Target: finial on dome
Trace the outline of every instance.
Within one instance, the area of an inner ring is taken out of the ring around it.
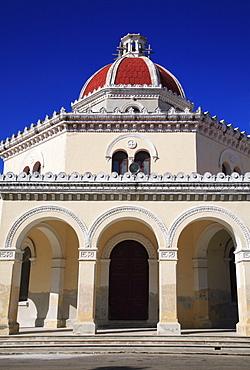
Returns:
[[[135,57],[148,55],[146,56],[150,57],[150,53],[152,53],[152,49],[150,49],[150,45],[146,50],[146,47],[147,39],[143,36],[138,33],[139,34],[128,34],[122,38],[119,46],[117,49],[118,53],[118,57],[124,56],[129,54]]]

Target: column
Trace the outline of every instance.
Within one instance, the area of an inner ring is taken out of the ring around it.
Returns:
[[[20,286],[21,270],[21,266],[22,254],[20,250],[10,249],[0,249],[0,294],[1,298],[0,311],[0,334],[2,335],[17,334],[19,331],[19,325],[17,322],[17,316],[19,296]]]
[[[156,259],[150,259],[148,260],[149,268],[149,298],[148,317],[148,321],[147,319],[148,324],[150,324],[154,325],[157,323],[158,319],[158,260]]]
[[[109,275],[110,259],[102,259],[100,260],[101,266],[100,292],[99,309],[99,314],[98,323],[100,326],[109,324],[108,313],[108,306],[109,286]]]
[[[212,325],[209,319],[208,293],[208,289],[207,266],[207,258],[197,258],[193,260],[194,278],[194,292],[195,322],[195,328],[211,328]]]
[[[244,250],[239,252],[235,251],[236,271],[237,287],[238,301],[238,305],[239,321],[236,326],[237,332],[241,335],[250,336],[250,250]]]
[[[73,326],[73,332],[76,334],[95,334],[96,330],[95,317],[95,301],[96,279],[96,267],[97,251],[92,249],[79,249],[79,265],[78,288],[77,311],[77,315],[75,323]]]
[[[176,335],[180,334],[181,328],[177,318],[177,275],[176,271],[177,263],[177,250],[172,249],[168,251],[164,250],[159,250],[159,321],[157,325],[157,333],[167,335]]]
[[[65,260],[63,259],[52,259],[51,272],[51,283],[49,301],[49,308],[44,324],[45,328],[50,328],[65,327],[65,320],[63,320],[62,311],[63,292],[64,286],[64,282]]]

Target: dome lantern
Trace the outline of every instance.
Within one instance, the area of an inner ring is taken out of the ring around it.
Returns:
[[[143,56],[147,55],[149,57],[151,52],[150,45],[149,48],[146,48],[147,39],[143,36],[138,33],[139,34],[128,34],[122,38],[119,46],[117,49],[118,53],[118,57],[125,56],[132,56],[136,57]]]

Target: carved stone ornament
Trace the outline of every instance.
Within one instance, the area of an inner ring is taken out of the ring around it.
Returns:
[[[166,226],[164,224],[157,216],[148,210],[144,208],[136,206],[120,206],[111,209],[105,212],[96,219],[92,225],[89,230],[89,245],[91,245],[93,237],[98,227],[108,218],[119,213],[127,212],[131,212],[144,215],[150,219],[159,227],[166,245],[167,239],[167,235],[168,235]]]
[[[165,250],[159,250],[159,260],[162,261],[177,261],[178,257],[177,259],[177,250],[172,250],[172,249],[167,251]]]
[[[87,249],[89,250],[81,249],[79,251],[79,261],[96,261],[97,259],[97,250]]]
[[[0,249],[0,260],[11,261],[21,261],[22,259],[22,252],[19,250],[13,250],[15,249],[8,250],[4,249]]]
[[[177,218],[170,228],[169,231],[169,245],[171,246],[173,241],[174,235],[177,229],[181,224],[184,220],[193,215],[200,213],[210,212],[217,213],[217,214],[225,216],[239,227],[245,239],[247,247],[250,249],[250,234],[248,229],[246,226],[235,214],[228,210],[220,207],[214,206],[198,206],[196,207],[191,209],[185,212]]]
[[[137,145],[137,142],[134,140],[130,139],[129,141],[128,139],[127,146],[131,149],[135,149]]]
[[[5,248],[10,248],[12,243],[13,238],[18,229],[23,222],[30,217],[36,214],[44,212],[58,212],[64,214],[69,217],[73,219],[78,225],[80,228],[84,238],[86,246],[87,244],[88,246],[87,239],[87,229],[85,225],[76,214],[66,208],[53,205],[45,205],[47,206],[42,206],[34,208],[26,212],[17,219],[12,226],[7,236],[5,244]]]
[[[239,252],[236,251],[235,254],[235,261],[236,263],[243,262],[250,262],[250,251],[246,250],[243,250]]]

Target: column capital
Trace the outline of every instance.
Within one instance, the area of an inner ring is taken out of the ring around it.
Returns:
[[[23,252],[19,249],[1,248],[0,251],[0,261],[22,261],[22,258]]]
[[[93,249],[87,248],[89,249],[79,249],[79,261],[97,261],[97,249]]]
[[[237,251],[233,252],[235,253],[235,263],[246,262],[250,262],[250,250],[248,249],[246,250]]]
[[[178,249],[174,249],[170,248],[172,249],[160,249],[158,250],[159,254],[159,261],[178,261],[177,254]]]

